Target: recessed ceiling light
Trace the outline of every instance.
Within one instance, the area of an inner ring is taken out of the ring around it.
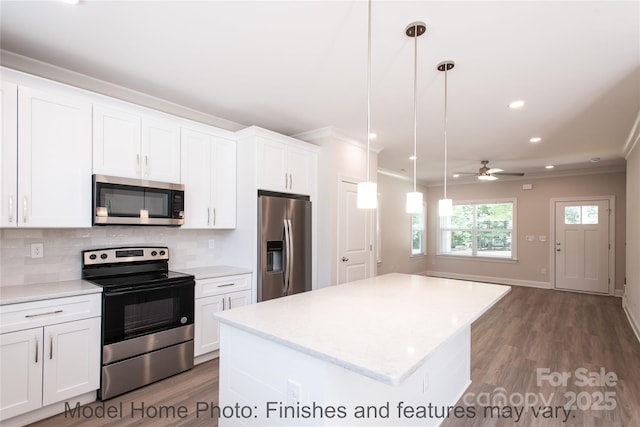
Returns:
[[[594,157],[590,159],[590,162],[594,163],[598,163],[600,160],[600,158],[598,157]]]
[[[371,139],[375,139],[377,136],[377,134],[372,132],[372,133],[369,134],[369,138]]]
[[[537,143],[541,141],[541,137],[534,137],[530,139],[529,142],[533,143]]]
[[[413,155],[408,158],[413,161],[414,159],[415,161],[417,157]]]
[[[458,174],[453,174],[453,178],[458,178],[461,176]]]
[[[63,3],[68,4],[75,5],[79,3],[79,0],[59,0]]]
[[[554,167],[554,165],[548,165],[544,167],[547,169],[553,169]]]
[[[517,109],[523,107],[525,103],[523,100],[517,100],[515,101],[514,101],[509,104],[509,108],[513,109]]]

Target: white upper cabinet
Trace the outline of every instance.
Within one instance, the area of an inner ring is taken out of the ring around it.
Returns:
[[[140,116],[126,110],[111,108],[101,105],[94,105],[93,112],[93,171],[98,174],[137,178],[141,177],[141,160],[140,156],[141,144],[141,120]]]
[[[212,128],[198,127],[197,129],[183,128],[181,135],[181,183],[185,185],[185,222],[182,228],[235,228],[236,224],[236,145],[235,141],[226,136],[226,132]]]
[[[180,183],[180,127],[178,122],[168,117],[157,118],[143,117],[142,122],[142,147],[141,151],[143,179],[166,182]]]
[[[175,183],[180,182],[180,127],[178,121],[163,115],[156,116],[141,109],[131,107],[124,103],[114,105],[94,105],[93,120],[93,172],[99,174]]]
[[[17,223],[17,105],[17,85],[2,81],[0,88],[1,101],[0,106],[1,111],[0,116],[0,177],[1,181],[0,186],[0,227],[15,227]]]
[[[253,127],[239,133],[242,141],[254,145],[256,152],[255,156],[256,180],[257,188],[271,191],[309,195],[315,192],[316,166],[316,151],[307,148],[308,144],[273,132]]]
[[[76,97],[70,89],[51,83],[51,89],[34,89],[24,86],[18,86],[17,143],[17,199],[10,213],[15,213],[18,227],[91,227],[91,103],[80,97]],[[10,143],[3,138],[3,146]]]

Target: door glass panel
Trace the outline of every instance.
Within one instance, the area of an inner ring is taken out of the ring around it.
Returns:
[[[564,210],[564,223],[567,224],[580,224],[580,206],[567,206]]]
[[[598,224],[598,208],[597,204],[592,206],[581,206],[582,220],[582,224]]]

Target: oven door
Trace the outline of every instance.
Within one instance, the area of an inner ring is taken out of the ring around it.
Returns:
[[[191,278],[186,280],[169,284],[149,286],[138,286],[117,290],[110,290],[103,293],[103,346],[132,339],[138,337],[185,326],[192,325],[194,320],[194,289],[195,283]]]

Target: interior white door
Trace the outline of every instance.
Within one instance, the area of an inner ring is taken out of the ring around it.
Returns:
[[[584,200],[582,201],[558,201],[555,205],[555,230],[556,236],[555,249],[555,288],[589,292],[609,293],[609,200]]]
[[[369,210],[358,209],[356,204],[357,194],[357,184],[352,182],[340,181],[338,229],[338,284],[370,277],[372,247],[371,247]]]

